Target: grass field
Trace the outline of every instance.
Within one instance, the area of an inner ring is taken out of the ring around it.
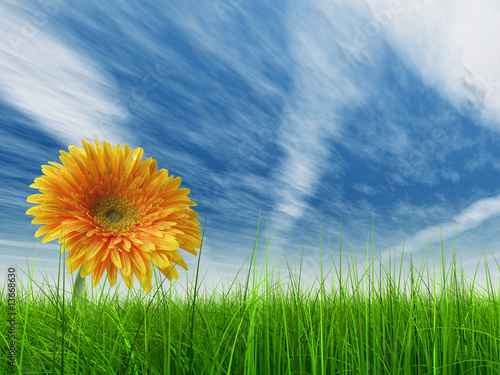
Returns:
[[[358,275],[356,266],[358,259],[354,259],[345,279],[341,269],[337,270],[331,257],[337,278],[325,274],[322,265],[319,277],[319,288],[301,284],[303,261],[307,261],[302,251],[298,276],[290,278],[286,285],[281,281],[274,281],[274,269],[268,269],[267,257],[270,244],[266,248],[265,270],[255,270],[258,233],[244,285],[236,285],[236,278],[225,292],[200,295],[198,282],[199,266],[204,251],[199,254],[195,282],[183,298],[172,294],[172,288],[159,271],[152,276],[157,286],[148,296],[142,291],[131,291],[126,301],[92,288],[78,308],[63,291],[68,289],[66,285],[47,286],[35,296],[31,287],[17,286],[15,298],[16,367],[10,367],[8,357],[11,303],[6,289],[2,291],[0,309],[1,374],[252,374],[500,374],[500,305],[486,264],[485,269],[489,282],[487,290],[478,293],[472,281],[456,269],[455,252],[450,270],[441,262],[443,280],[425,281],[422,266],[418,270],[410,260],[410,272],[404,277],[390,271],[395,264],[385,267],[379,262],[378,267],[385,280],[374,278],[373,242],[371,260],[366,263],[371,265],[363,275]],[[333,286],[329,291],[325,286],[328,277]],[[441,243],[442,261],[446,252]],[[60,261],[60,272],[66,272]],[[361,293],[361,285],[369,292]]]

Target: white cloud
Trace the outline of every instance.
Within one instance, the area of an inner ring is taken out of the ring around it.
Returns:
[[[57,7],[51,9],[53,13],[33,10],[26,10],[12,4],[0,4],[0,12],[5,23],[0,24],[0,79],[2,83],[0,90],[0,96],[14,107],[33,119],[50,134],[65,143],[81,146],[81,139],[93,140],[95,138],[101,140],[105,139],[113,144],[121,141],[120,136],[126,135],[122,132],[110,125],[126,118],[113,103],[114,88],[109,78],[101,68],[90,59],[73,51],[49,33],[51,19],[61,10]]]
[[[484,120],[493,121],[495,124],[482,124],[500,130],[500,77],[499,63],[500,51],[495,48],[497,36],[500,32],[500,24],[496,18],[500,11],[500,2],[484,0],[447,0],[438,2],[418,1],[414,2],[406,1],[402,2],[403,11],[387,26],[386,38],[401,55],[406,63],[420,73],[425,82],[437,89],[455,105],[461,106],[471,102],[482,108],[481,114]],[[370,1],[380,5],[384,1]]]
[[[377,189],[376,189],[371,186],[367,184],[359,183],[352,185],[352,188],[361,193],[369,196],[373,196],[373,195],[377,194]]]
[[[500,26],[493,15],[500,12],[500,5],[484,0],[476,8],[476,2],[466,0],[441,2],[379,1],[369,1],[366,7],[346,5],[339,2],[316,2],[317,10],[322,12],[324,17],[318,17],[310,4],[306,11],[297,7],[291,8],[288,20],[292,34],[290,49],[297,63],[295,75],[296,101],[292,106],[292,120],[288,122],[279,143],[287,149],[287,156],[280,168],[276,193],[280,189],[283,197],[291,196],[295,199],[282,199],[290,203],[280,205],[278,210],[292,213],[296,220],[302,211],[300,201],[307,194],[307,188],[315,185],[325,167],[325,138],[338,134],[342,128],[333,120],[335,105],[360,104],[374,92],[370,78],[359,82],[360,68],[355,66],[349,66],[329,41],[335,34],[337,43],[354,43],[357,35],[365,38],[366,46],[360,50],[375,67],[380,50],[373,47],[379,39],[385,39],[400,53],[405,63],[417,71],[426,83],[433,86],[458,107],[470,100],[484,107],[483,115],[495,113],[496,119],[500,114],[500,89],[483,84],[483,78],[497,75],[500,83],[498,68],[499,52],[493,48],[495,35],[499,34]],[[454,219],[460,223],[456,233],[473,228],[498,215],[497,198],[478,200]],[[390,20],[377,29],[377,35],[371,37],[366,33],[367,25],[376,21],[375,12],[391,9],[390,3],[399,3],[398,12],[391,12]],[[431,231],[440,226],[433,226],[420,231],[412,240],[427,243]],[[460,175],[452,170],[441,171],[441,176],[456,183],[460,180]],[[453,232],[456,224],[453,220],[444,226],[445,231]],[[328,26],[324,20],[336,20]]]
[[[498,196],[479,200],[475,202],[455,216],[449,221],[442,225],[433,225],[425,228],[419,231],[413,236],[407,239],[405,247],[415,251],[416,250],[420,251],[425,249],[426,245],[430,239],[432,243],[439,243],[440,239],[439,235],[441,230],[446,237],[453,237],[456,229],[456,235],[458,236],[462,233],[474,228],[478,227],[489,220],[497,218],[500,214],[500,196]],[[403,248],[403,241],[397,245],[398,250]]]
[[[294,81],[294,91],[288,103],[287,111],[288,115],[282,122],[277,142],[286,152],[285,157],[279,162],[274,171],[273,176],[276,182],[273,197],[278,204],[270,216],[271,227],[278,223],[279,228],[285,230],[303,215],[308,209],[305,199],[315,194],[321,177],[332,170],[342,170],[345,166],[337,165],[329,165],[328,160],[331,151],[327,142],[331,138],[340,139],[342,130],[337,113],[338,109],[361,104],[367,97],[367,93],[358,86],[359,75],[351,69],[335,42],[334,36],[349,38],[349,31],[354,21],[350,9],[346,8],[346,15],[341,19],[335,16],[337,9],[329,3],[320,3],[316,9],[309,4],[295,4],[287,10],[285,27],[290,34],[289,50],[294,62],[290,67]],[[284,217],[283,213],[290,215]]]
[[[456,171],[452,170],[442,170],[441,172],[441,176],[445,179],[449,180],[455,184],[460,181],[460,176]]]

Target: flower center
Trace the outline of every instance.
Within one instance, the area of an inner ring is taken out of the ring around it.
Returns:
[[[137,209],[130,203],[124,199],[116,196],[107,197],[100,200],[94,205],[92,212],[95,219],[100,225],[110,231],[119,231],[128,229],[132,225],[137,224],[140,220],[140,215]]]
[[[108,212],[107,211],[106,216],[111,222],[116,223],[120,222],[123,217],[123,215],[116,211],[112,210]]]

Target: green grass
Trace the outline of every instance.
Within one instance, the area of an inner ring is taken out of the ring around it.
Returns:
[[[28,291],[18,287],[16,297],[17,368],[9,367],[7,362],[8,328],[7,317],[8,309],[6,292],[0,297],[0,339],[1,345],[0,374],[239,374],[500,374],[500,306],[494,292],[486,261],[485,270],[489,281],[488,290],[476,294],[475,278],[466,290],[463,272],[458,283],[454,250],[451,269],[446,272],[445,249],[441,240],[442,280],[424,281],[422,266],[419,271],[410,260],[410,272],[404,280],[393,272],[379,263],[380,276],[383,268],[386,279],[382,289],[382,278],[374,278],[373,227],[372,223],[372,256],[369,262],[367,241],[367,264],[371,267],[362,275],[358,275],[356,267],[349,268],[345,280],[333,261],[337,277],[325,275],[321,266],[318,290],[301,284],[303,248],[297,277],[290,278],[286,289],[283,281],[274,282],[273,273],[279,266],[269,270],[267,258],[271,244],[266,245],[265,270],[255,270],[258,233],[244,286],[235,287],[236,277],[226,293],[201,296],[198,283],[199,266],[204,252],[199,252],[195,283],[182,298],[172,295],[172,286],[158,271],[153,275],[157,285],[148,296],[144,291],[131,291],[124,301],[92,288],[78,311],[63,292],[67,285],[48,286],[36,297],[32,290],[32,277]],[[326,279],[332,282],[331,291],[326,288]],[[323,264],[323,248],[321,244],[321,264]],[[362,285],[368,293],[361,292]]]

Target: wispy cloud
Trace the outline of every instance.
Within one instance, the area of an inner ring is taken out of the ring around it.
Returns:
[[[52,16],[56,17],[60,7],[69,6],[53,2],[59,8],[38,9],[21,2],[22,6],[5,2],[0,5],[3,20],[8,20],[0,25],[0,78],[1,82],[0,95],[5,101],[34,120],[45,131],[66,144],[81,145],[81,139],[105,139],[113,143],[121,141],[128,134],[122,129],[110,130],[108,124],[126,119],[113,103],[115,95],[115,84],[109,75],[84,52],[78,53],[51,34],[50,22]]]
[[[411,68],[421,76],[424,82],[435,89],[458,109],[470,108],[480,121],[474,124],[478,127],[484,126],[497,131],[500,130],[500,74],[497,63],[500,56],[500,52],[493,48],[495,35],[500,32],[500,25],[495,16],[500,10],[500,4],[494,1],[475,2],[466,0],[454,1],[449,0],[431,4],[426,1],[401,1],[402,12],[388,24],[382,36],[397,51],[405,65]],[[453,236],[456,228],[457,235],[481,226],[487,221],[498,217],[500,209],[498,196],[487,198],[481,198],[464,208],[449,202],[451,212],[460,211],[442,225],[443,234]],[[423,251],[432,231],[433,235],[432,242],[439,242],[439,225],[432,225],[419,231],[407,241],[407,247]],[[465,168],[470,171],[482,166],[488,161],[495,162],[489,153],[480,151],[478,158],[471,158],[466,163]],[[457,134],[447,135],[448,141],[439,145],[441,151],[452,143],[466,149],[471,140]],[[457,183],[463,177],[454,170],[445,169],[440,171],[438,177]],[[377,9],[382,9],[386,1],[369,1],[370,5]],[[402,249],[402,241],[397,247]]]
[[[413,251],[417,250],[422,251],[429,240],[433,243],[439,243],[440,239],[438,235],[441,230],[448,238],[453,237],[456,230],[457,236],[464,232],[478,227],[490,220],[500,217],[500,195],[498,196],[481,199],[474,202],[454,216],[448,221],[441,225],[432,225],[420,230],[414,235],[407,239],[405,247]],[[402,241],[396,248],[402,248]]]
[[[384,36],[387,40],[400,54],[407,65],[419,73],[427,84],[436,88],[453,103],[458,107],[471,106],[479,110],[482,119],[486,120],[483,125],[499,130],[500,126],[500,73],[498,69],[498,61],[500,57],[500,51],[494,48],[496,35],[500,32],[500,26],[496,16],[500,11],[500,4],[495,1],[445,0],[438,3],[423,1],[402,1],[403,12],[390,23]],[[381,0],[369,1],[379,5],[386,2]]]

